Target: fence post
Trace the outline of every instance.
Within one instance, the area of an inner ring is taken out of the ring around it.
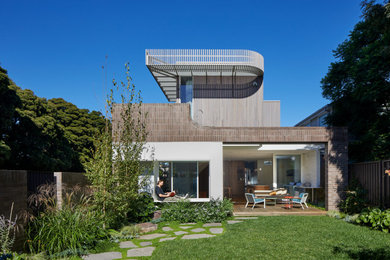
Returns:
[[[54,172],[55,179],[56,183],[56,195],[57,205],[57,209],[61,210],[62,208],[62,201],[63,203],[62,196],[62,172]]]

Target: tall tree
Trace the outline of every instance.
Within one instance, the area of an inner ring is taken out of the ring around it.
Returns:
[[[388,0],[381,4],[374,1],[363,1],[361,5],[363,14],[361,21],[356,24],[348,39],[341,43],[334,52],[334,57],[338,60],[330,65],[328,73],[321,81],[324,97],[332,101],[333,112],[327,118],[329,125],[338,126],[347,126],[350,133],[349,156],[352,161],[362,161],[389,158],[390,154],[390,5]]]
[[[38,170],[77,171],[83,171],[83,163],[92,156],[93,139],[104,125],[104,116],[99,112],[80,109],[74,105],[60,98],[56,98],[48,100],[36,96],[31,90],[18,88],[9,78],[6,70],[0,67],[0,168]]]

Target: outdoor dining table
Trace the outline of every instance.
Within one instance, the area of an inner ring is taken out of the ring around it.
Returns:
[[[284,208],[287,209],[291,209],[293,208],[293,204],[292,199],[299,199],[299,197],[289,196],[284,196],[284,199],[288,199],[288,203],[285,204]]]

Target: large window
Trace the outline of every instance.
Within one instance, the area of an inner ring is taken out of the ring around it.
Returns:
[[[278,155],[277,157],[276,155],[277,179],[277,186],[280,187],[284,187],[284,185],[294,185],[301,182],[301,156],[299,155]]]
[[[180,95],[181,103],[188,103],[192,102],[193,96],[193,86],[192,77],[183,77],[181,78],[180,91]]]
[[[209,198],[209,162],[187,161],[189,162],[159,162],[159,179],[164,180],[164,184],[163,189],[165,192],[174,190],[179,196],[186,196],[186,195],[190,198]]]

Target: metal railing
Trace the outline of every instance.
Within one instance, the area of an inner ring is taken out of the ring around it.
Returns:
[[[219,49],[148,49],[145,51],[146,61],[146,65],[239,65],[252,66],[263,70],[264,58],[258,53],[253,51],[247,50]]]

